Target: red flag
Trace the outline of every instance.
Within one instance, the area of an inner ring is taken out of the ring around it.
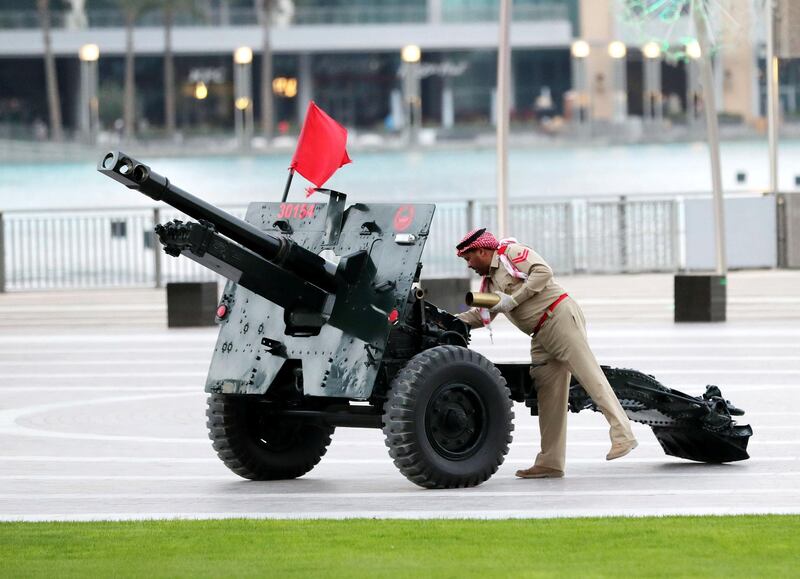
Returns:
[[[340,167],[351,162],[346,152],[347,130],[329,116],[311,100],[308,107],[305,120],[291,164],[291,168],[318,187],[322,186]]]

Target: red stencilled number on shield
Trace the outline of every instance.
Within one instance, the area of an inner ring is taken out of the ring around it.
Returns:
[[[414,218],[415,210],[413,205],[404,205],[399,207],[395,214],[393,223],[395,231],[400,232],[406,230],[411,224]]]
[[[313,217],[316,209],[316,204],[306,204],[282,203],[279,208],[278,219],[287,219],[289,218],[304,219],[308,217]]]

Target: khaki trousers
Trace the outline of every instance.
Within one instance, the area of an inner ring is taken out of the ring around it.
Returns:
[[[536,458],[535,465],[565,471],[566,435],[569,385],[573,374],[604,415],[610,425],[610,438],[612,443],[629,441],[634,439],[629,420],[601,369],[588,344],[584,317],[579,305],[570,298],[566,298],[556,308],[531,342],[532,375],[537,390],[541,444],[541,451]]]

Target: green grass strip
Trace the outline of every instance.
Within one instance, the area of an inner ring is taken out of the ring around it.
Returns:
[[[70,523],[0,523],[0,577],[306,577],[537,577],[560,576],[593,577],[681,577],[685,576],[764,577],[800,577],[800,516],[738,516],[722,517],[613,518],[524,520],[239,520]]]

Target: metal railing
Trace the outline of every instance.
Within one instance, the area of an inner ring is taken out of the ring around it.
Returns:
[[[509,231],[513,232],[513,237],[532,248],[543,257],[554,270],[563,273],[571,273],[575,271],[576,253],[577,246],[574,233],[574,217],[577,205],[567,202],[559,203],[533,203],[510,206]],[[494,230],[497,226],[497,216],[496,205],[484,205],[481,209],[481,223]]]
[[[170,208],[139,209],[124,208],[111,210],[19,212],[0,214],[0,266],[0,290],[25,290],[109,287],[161,286],[167,282],[190,280],[216,280],[216,274],[188,259],[173,259],[163,253],[153,231],[155,225],[177,218],[187,220],[186,216]],[[246,211],[243,207],[225,209],[238,217],[243,217]]]
[[[170,207],[73,211],[8,212],[0,215],[0,291],[126,286],[161,286],[167,282],[213,280],[217,275],[187,258],[176,259],[163,254],[153,232],[155,224],[186,217]],[[609,201],[579,200],[564,202],[519,202],[511,205],[510,228],[516,238],[535,249],[558,274],[580,273],[668,272],[680,269],[679,199],[631,201],[623,197]],[[438,203],[423,259],[425,277],[462,277],[466,272],[463,262],[456,257],[453,247],[456,240],[477,223],[492,228],[496,226],[496,206],[489,202]],[[241,219],[245,216],[246,207],[237,206],[224,208]]]
[[[634,272],[651,270],[678,269],[679,265],[678,223],[679,205],[674,201],[630,201],[623,197],[618,201],[586,203],[584,226],[582,230],[584,247],[581,253],[587,261],[580,263],[584,271],[596,273]]]

